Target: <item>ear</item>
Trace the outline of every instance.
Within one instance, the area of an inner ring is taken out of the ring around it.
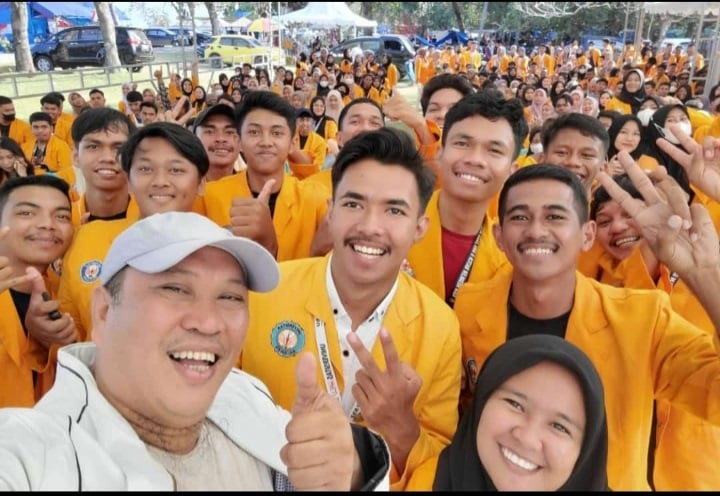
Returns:
[[[77,166],[78,162],[79,155],[78,150],[78,145],[79,144],[75,143],[72,149],[72,157],[71,157],[73,165]]]
[[[102,285],[98,285],[93,290],[91,302],[91,319],[93,332],[92,334],[92,338],[95,343],[101,343],[104,336],[104,332],[107,326],[108,314],[111,302],[111,296],[107,289]]]
[[[296,131],[292,138],[290,145],[289,152],[288,154],[291,154],[299,149],[299,140],[297,132],[297,128],[296,126]]]
[[[414,241],[416,243],[423,239],[428,230],[429,224],[429,218],[427,215],[423,215],[418,218],[416,227],[416,231]]]
[[[596,221],[591,220],[583,224],[581,229],[582,231],[583,240],[581,248],[583,252],[588,252],[592,247],[594,243],[597,229]]]
[[[503,253],[507,254],[507,251],[503,243],[502,238],[502,227],[499,221],[493,224],[492,229],[495,240],[498,247]]]
[[[198,185],[197,194],[197,196],[203,197],[204,196],[205,186],[207,181],[206,180],[207,175],[206,177],[205,175],[200,181]]]

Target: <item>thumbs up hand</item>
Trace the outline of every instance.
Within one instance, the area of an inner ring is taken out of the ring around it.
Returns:
[[[278,245],[277,238],[272,221],[272,217],[269,205],[269,200],[277,179],[269,179],[265,183],[257,198],[233,198],[230,210],[230,229],[233,234],[251,239],[259,243],[269,250],[273,255],[277,256]]]
[[[355,449],[350,424],[338,401],[327,393],[318,382],[316,360],[313,354],[306,352],[299,356],[296,372],[297,395],[291,411],[292,417],[286,427],[286,435],[288,442],[281,450],[280,457],[287,467],[289,480],[297,490],[324,490],[347,491],[351,489],[354,472],[356,477],[362,472],[360,461]]]
[[[69,314],[60,314],[58,300],[52,300],[47,291],[43,277],[36,269],[29,267],[28,273],[32,278],[32,285],[30,301],[25,319],[25,327],[30,335],[43,346],[49,349],[51,345],[56,344],[63,345],[72,343],[77,340],[77,330],[73,320]]]

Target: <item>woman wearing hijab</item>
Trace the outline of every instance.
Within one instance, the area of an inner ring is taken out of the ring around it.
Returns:
[[[504,490],[527,491],[607,491],[607,463],[608,437],[603,388],[599,375],[589,358],[576,346],[559,337],[545,334],[534,334],[513,339],[502,344],[486,359],[477,379],[473,407],[465,413],[451,442],[439,455],[433,486],[434,491],[487,491]]]
[[[600,110],[598,101],[595,97],[591,96],[586,96],[583,101],[582,108],[582,113],[591,117],[597,118]]]
[[[659,164],[655,158],[646,153],[646,147],[642,138],[645,133],[645,129],[639,117],[631,114],[618,114],[613,117],[613,121],[609,128],[608,133],[610,138],[607,156],[607,172],[612,175],[624,173],[624,167],[619,163],[617,155],[620,151],[624,151],[630,154],[631,156],[643,170],[648,171],[655,170]]]
[[[643,72],[639,69],[630,69],[622,80],[622,89],[614,96],[610,100],[605,107],[606,110],[614,110],[623,114],[631,114],[636,115],[640,109],[642,103],[647,97],[644,86],[645,78]]]
[[[648,147],[648,154],[656,159],[660,165],[665,167],[669,175],[673,177],[689,195],[691,199],[695,197],[695,192],[690,186],[686,173],[682,166],[658,147],[656,143],[659,138],[663,138],[676,146],[680,147],[679,140],[673,135],[668,126],[674,124],[678,125],[687,135],[692,136],[692,128],[688,111],[683,104],[672,104],[660,107],[653,113],[645,130],[645,137],[643,141]]]
[[[531,104],[525,108],[525,116],[529,126],[542,126],[545,119],[543,113],[543,107],[548,101],[547,92],[542,88],[537,88],[534,92]]]

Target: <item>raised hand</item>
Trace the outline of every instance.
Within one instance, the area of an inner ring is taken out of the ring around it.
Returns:
[[[318,384],[316,358],[312,353],[304,352],[299,357],[296,369],[297,394],[291,411],[292,417],[286,427],[287,444],[280,451],[281,459],[288,469],[288,478],[297,490],[324,490],[347,491],[351,489],[354,473],[357,478],[361,470],[360,461],[355,449],[350,424],[339,402],[331,396]]]
[[[663,138],[657,140],[658,147],[684,168],[691,183],[714,201],[720,201],[720,139],[707,136],[701,145],[694,141],[693,138],[683,133],[677,124],[670,124],[669,127],[673,135],[677,137],[682,148],[675,145]]]
[[[391,458],[398,472],[402,474],[409,453],[420,434],[420,427],[413,409],[413,405],[422,385],[422,380],[409,364],[401,362],[389,332],[383,328],[378,335],[382,346],[386,366],[385,370],[381,370],[369,351],[354,333],[350,333],[347,338],[362,367],[356,374],[356,381],[352,388],[353,397],[358,404],[364,420],[371,429],[379,433],[385,438],[391,453]]]
[[[75,324],[70,314],[59,314],[59,301],[50,299],[41,274],[32,267],[27,270],[32,276],[32,290],[29,304],[25,319],[25,327],[30,335],[48,350],[52,344],[66,345],[77,341],[77,332]]]
[[[233,198],[229,214],[231,232],[237,236],[242,236],[254,240],[262,245],[275,255],[277,254],[278,245],[269,205],[269,199],[276,181],[275,179],[269,179],[264,185],[257,198]]]
[[[597,177],[608,192],[635,221],[640,229],[645,240],[659,261],[683,277],[700,273],[706,270],[716,270],[720,261],[718,236],[707,209],[701,204],[688,205],[686,192],[669,176],[663,166],[647,175],[626,152],[621,152],[618,159],[644,200],[635,199],[614,182],[612,178],[602,171]]]

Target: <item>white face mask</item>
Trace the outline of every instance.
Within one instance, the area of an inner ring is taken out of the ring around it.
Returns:
[[[326,81],[320,81],[319,84],[321,87],[326,87],[328,86],[328,82]]]
[[[680,142],[678,138],[674,135],[667,126],[663,130],[664,138],[677,146]],[[691,136],[692,129],[689,121],[683,121],[676,124],[685,135]]]
[[[533,154],[539,154],[543,152],[543,147],[542,143],[531,143],[530,145],[530,149]]]
[[[352,78],[346,78],[344,81],[345,83],[349,85],[354,84],[354,79]]]
[[[655,111],[656,110],[651,108],[647,108],[639,111],[637,114],[638,119],[640,120],[643,126],[648,126],[649,123],[651,118]]]

